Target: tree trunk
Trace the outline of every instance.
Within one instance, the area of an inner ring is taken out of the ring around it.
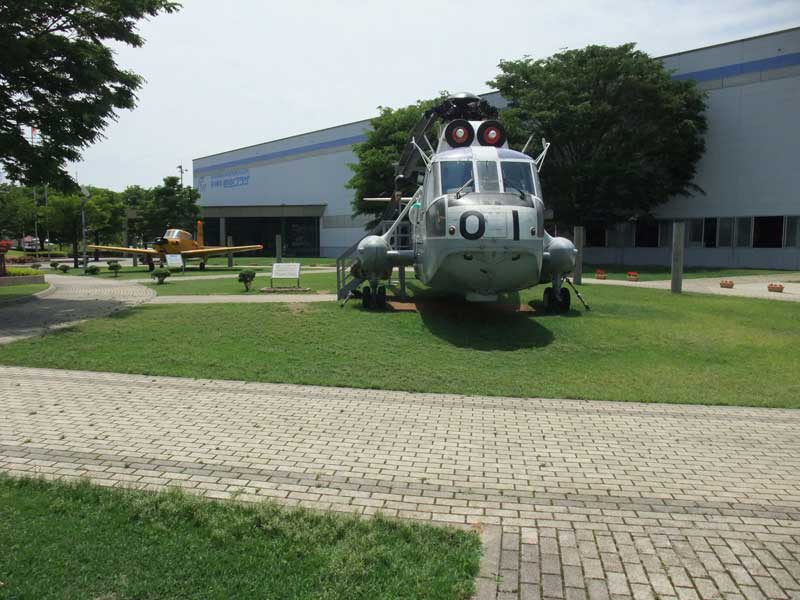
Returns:
[[[77,269],[79,267],[78,248],[78,241],[76,238],[73,242],[72,246],[73,250],[73,267]]]
[[[95,249],[94,254],[94,262],[98,262],[99,260],[99,255],[100,251],[97,249]],[[99,245],[100,241],[99,232],[95,232],[95,245]]]

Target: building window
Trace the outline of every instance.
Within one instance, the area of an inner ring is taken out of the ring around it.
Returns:
[[[736,247],[751,247],[751,241],[752,219],[749,217],[737,217],[735,222],[736,224]]]
[[[629,221],[622,224],[622,238],[624,247],[635,247],[635,224]]]
[[[717,244],[717,218],[706,218],[703,220],[704,240],[704,246],[708,248],[715,248]]]
[[[753,230],[753,247],[758,248],[780,248],[783,244],[783,234],[784,220],[782,216],[773,216],[769,217],[754,217]]]
[[[718,247],[732,247],[733,231],[733,226],[734,218],[720,218],[718,225]]]
[[[800,217],[796,216],[786,217],[787,224],[786,225],[786,238],[785,247],[796,247],[800,246]]]
[[[658,222],[659,224],[659,247],[671,247],[672,243],[673,231],[673,222],[668,220],[663,220]]]
[[[635,225],[635,247],[657,247],[658,245],[659,227],[657,222],[653,220],[638,220]]]
[[[604,223],[588,223],[585,228],[585,245],[588,247],[606,247],[606,228]]]
[[[688,222],[688,236],[687,238],[688,246],[693,247],[700,247],[703,245],[704,219],[690,219]]]

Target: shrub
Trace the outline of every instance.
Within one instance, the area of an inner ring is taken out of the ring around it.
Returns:
[[[238,281],[244,284],[245,290],[249,292],[251,288],[252,282],[255,280],[256,272],[250,269],[246,269],[239,272],[238,277]]]
[[[115,277],[118,277],[118,274],[122,267],[121,266],[118,261],[108,261],[108,269],[113,272]]]
[[[10,267],[7,270],[7,276],[21,276],[40,275],[40,273],[34,269],[30,268]]]
[[[14,257],[7,257],[6,261],[10,264],[21,264],[32,263],[36,261],[36,258],[32,256],[16,256]]]
[[[37,262],[31,264],[31,268],[36,269],[40,269],[42,265],[42,264]]]
[[[70,266],[67,264],[60,264],[57,268],[63,273],[65,273],[70,270]]]
[[[91,265],[87,267],[86,266],[85,272],[86,274],[93,275],[97,275],[100,271],[100,267],[96,265]]]
[[[55,262],[57,261],[52,261],[50,264],[50,268],[54,270],[58,269],[60,264],[61,263]]]
[[[166,268],[160,267],[162,268],[155,269],[151,274],[151,278],[156,279],[158,284],[163,284],[166,278],[171,276],[171,272]]]

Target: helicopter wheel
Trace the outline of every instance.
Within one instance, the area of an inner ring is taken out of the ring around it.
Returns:
[[[206,263],[204,261],[199,264],[199,268],[202,272],[203,269],[204,271],[206,267]]]
[[[544,312],[548,313],[552,312],[557,303],[554,292],[553,288],[549,287],[544,290],[543,297],[543,304]]]
[[[370,286],[364,286],[362,293],[362,307],[368,310],[372,308],[374,304],[373,299],[372,291]]]
[[[560,290],[560,294],[557,300],[556,307],[558,312],[562,314],[569,311],[571,302],[571,298],[569,290],[563,287]]]
[[[375,304],[377,308],[384,309],[386,306],[386,286],[379,286],[377,290],[375,297]]]

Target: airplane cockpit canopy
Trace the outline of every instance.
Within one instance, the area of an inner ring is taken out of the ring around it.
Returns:
[[[192,235],[185,231],[177,229],[168,229],[163,237],[166,239],[178,240],[183,239],[192,239]]]

